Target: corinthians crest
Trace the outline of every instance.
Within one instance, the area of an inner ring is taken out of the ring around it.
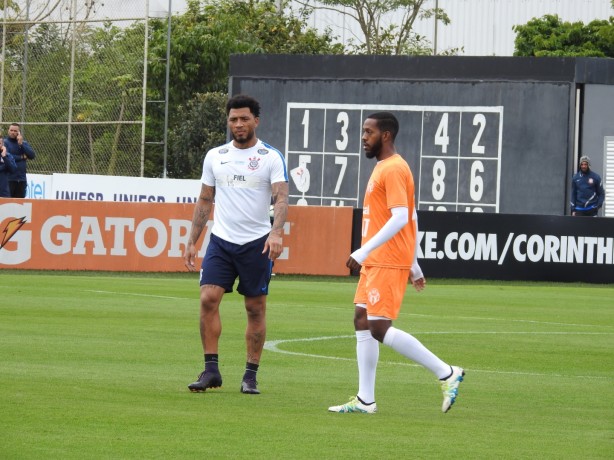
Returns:
[[[260,160],[260,158],[254,157],[250,158],[249,157],[248,169],[253,170],[251,171],[258,169]]]

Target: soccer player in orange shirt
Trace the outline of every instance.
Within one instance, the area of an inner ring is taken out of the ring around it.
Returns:
[[[375,384],[380,342],[428,369],[439,379],[443,393],[442,412],[447,412],[454,403],[465,372],[462,368],[449,365],[435,355],[413,336],[392,326],[392,321],[397,319],[409,277],[416,291],[421,291],[427,283],[417,262],[416,250],[417,232],[417,216],[415,208],[413,176],[407,162],[397,153],[394,142],[400,126],[396,118],[391,112],[377,112],[368,116],[363,124],[362,141],[367,158],[376,158],[377,162],[368,183],[364,198],[361,247],[351,254],[346,264],[351,270],[360,270],[360,277],[354,299],[355,309],[354,323],[357,342],[357,358],[359,374],[359,387],[357,395],[345,404],[329,407],[329,412],[346,413],[354,412],[371,414],[377,411],[375,400]]]

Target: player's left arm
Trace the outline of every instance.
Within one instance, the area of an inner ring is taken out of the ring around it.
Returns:
[[[269,260],[274,260],[280,256],[283,249],[282,242],[283,228],[287,218],[289,187],[288,182],[276,182],[271,185],[274,208],[273,221],[272,228],[265,243],[263,253],[269,252]]]

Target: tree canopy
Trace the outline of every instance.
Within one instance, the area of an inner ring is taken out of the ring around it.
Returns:
[[[318,0],[323,6],[313,8],[324,10],[331,10],[346,16],[356,23],[360,29],[362,36],[349,40],[349,52],[356,54],[403,55],[425,55],[432,54],[433,50],[432,44],[425,37],[415,33],[413,29],[416,20],[433,18],[446,26],[451,21],[442,8],[427,8],[428,0]],[[298,1],[305,5],[310,5],[307,1]],[[447,54],[456,52],[456,50],[448,50]]]
[[[524,25],[516,25],[513,29],[516,33],[514,56],[538,56],[601,57],[614,57],[614,16],[607,20],[594,20],[587,24],[580,22],[569,22],[563,21],[556,15],[546,15],[540,18],[534,18]]]

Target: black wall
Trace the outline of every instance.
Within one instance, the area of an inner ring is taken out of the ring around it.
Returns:
[[[614,219],[607,219],[584,217],[488,214],[418,211],[419,228],[418,257],[426,278],[455,278],[499,280],[614,283]],[[353,235],[361,235],[362,209],[355,209],[353,221]],[[352,238],[352,251],[360,247],[360,238]]]
[[[231,58],[230,94],[245,93],[258,97],[262,105],[259,136],[286,153],[289,170],[294,177],[290,182],[291,204],[361,206],[364,187],[374,163],[365,159],[360,144],[361,123],[370,112],[381,110],[392,110],[401,121],[401,132],[397,139],[397,148],[410,163],[416,183],[416,202],[419,210],[469,211],[491,213],[561,215],[568,213],[568,187],[575,165],[575,151],[582,148],[574,145],[576,126],[576,93],[582,94],[586,85],[614,85],[614,60],[580,58],[412,57],[384,56],[320,56],[238,55]],[[611,120],[580,118],[582,123],[603,124],[606,130],[611,129]]]

